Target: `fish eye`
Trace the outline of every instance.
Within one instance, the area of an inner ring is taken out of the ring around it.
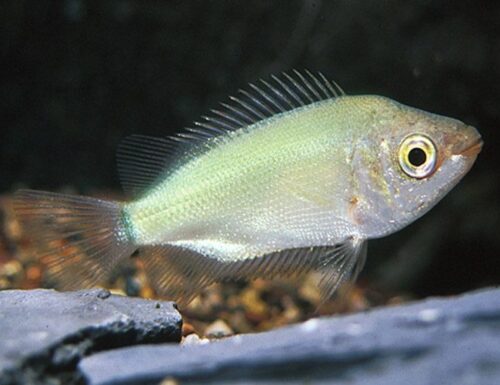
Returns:
[[[399,163],[402,170],[410,177],[420,179],[430,176],[435,171],[437,160],[437,152],[436,147],[432,141],[427,136],[420,134],[414,134],[406,137],[402,142],[399,149]]]

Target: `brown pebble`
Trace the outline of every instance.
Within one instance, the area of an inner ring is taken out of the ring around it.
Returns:
[[[39,281],[41,277],[41,271],[40,266],[30,266],[26,271],[26,278],[31,281]]]
[[[252,288],[248,288],[243,290],[241,294],[241,300],[244,307],[249,317],[253,321],[260,321],[268,317],[268,307],[266,303],[261,298],[259,292]]]
[[[229,327],[225,321],[221,320],[216,320],[206,328],[205,332],[205,336],[209,338],[220,338],[229,336],[234,334],[233,330]]]
[[[23,269],[21,263],[15,260],[12,260],[3,265],[0,270],[0,275],[4,276],[8,278],[13,278],[21,273]]]
[[[184,322],[182,326],[182,335],[185,336],[186,336],[190,334],[194,333],[195,329],[193,325],[187,322]]]
[[[171,377],[168,377],[161,381],[160,385],[179,385],[179,382],[175,379]]]
[[[252,325],[247,318],[245,312],[241,310],[239,310],[234,312],[231,316],[231,317],[230,321],[232,329],[239,333],[248,333],[254,331],[255,331]]]
[[[194,333],[182,338],[181,345],[196,345],[208,343],[210,341],[206,338],[201,338],[196,334]]]

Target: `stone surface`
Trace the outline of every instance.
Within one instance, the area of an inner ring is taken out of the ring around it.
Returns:
[[[145,345],[98,353],[82,360],[78,367],[90,385],[132,384],[155,384],[166,378],[180,379],[183,384],[253,384],[257,382],[267,384],[289,383],[340,384],[441,384],[484,384],[498,385],[500,381],[500,290],[491,289],[454,298],[432,299],[409,305],[386,308],[348,316],[314,319],[302,324],[264,333],[231,337],[224,340],[198,345]]]
[[[179,341],[182,322],[181,317],[171,302],[155,301],[112,295],[106,290],[92,290],[62,293],[57,291],[40,289],[27,291],[18,290],[0,291],[0,384],[57,383],[76,383],[80,381],[74,369],[80,358],[92,352],[141,343]]]

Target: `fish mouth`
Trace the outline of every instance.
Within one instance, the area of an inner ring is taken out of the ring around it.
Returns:
[[[473,157],[477,156],[480,152],[482,148],[483,144],[483,141],[481,137],[478,137],[472,144],[466,147],[460,151],[457,155],[459,155],[467,157]]]

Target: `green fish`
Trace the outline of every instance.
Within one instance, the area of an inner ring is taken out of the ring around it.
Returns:
[[[322,277],[318,285],[324,298],[329,298],[342,282],[356,277],[365,262],[367,239],[382,237],[400,230],[427,212],[469,171],[482,147],[482,140],[476,129],[459,121],[406,106],[385,97],[369,95],[347,96],[336,83],[328,81],[322,74],[295,71],[253,84],[181,134],[170,138],[158,138],[136,135],[125,140],[118,150],[119,173],[125,190],[134,197],[127,203],[29,190],[16,192],[15,208],[22,223],[39,246],[50,273],[60,284],[61,288],[73,289],[92,286],[106,279],[120,263],[138,250],[150,282],[159,294],[186,303],[204,287],[224,280],[299,276],[311,271],[319,271]]]

